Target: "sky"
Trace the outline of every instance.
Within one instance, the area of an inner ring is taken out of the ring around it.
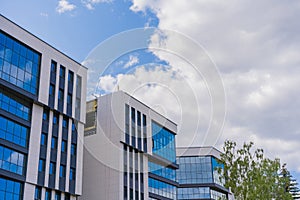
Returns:
[[[251,141],[255,142],[255,148],[263,148],[267,156],[272,158],[279,157],[282,163],[287,163],[294,176],[300,181],[300,128],[299,124],[300,114],[300,55],[300,1],[264,0],[230,0],[226,1],[216,0],[192,0],[188,1],[176,0],[169,1],[157,0],[118,0],[45,0],[41,1],[35,0],[0,0],[0,11],[3,15],[89,68],[89,87],[88,95],[109,93],[119,88],[136,97],[178,124],[177,145],[183,146],[216,145],[220,150],[225,139],[235,140],[240,144]],[[158,27],[159,31],[150,27]]]

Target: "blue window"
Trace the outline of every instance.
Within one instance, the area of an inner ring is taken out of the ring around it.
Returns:
[[[55,193],[55,200],[61,200],[61,193],[57,191]]]
[[[65,67],[61,66],[60,67],[60,76],[61,78],[65,78]]]
[[[152,121],[152,131],[153,149],[153,153],[166,159],[172,162],[175,162],[176,158],[175,145],[175,134],[172,132],[156,123],[157,122]]]
[[[44,109],[43,114],[43,119],[44,121],[48,121],[49,119],[49,110]]]
[[[11,96],[4,94],[1,90],[0,93],[0,109],[2,109],[16,116],[26,120],[30,120],[31,114],[31,109],[30,107],[25,105],[19,101],[10,97]]]
[[[23,154],[10,149],[2,146],[0,146],[0,168],[4,170],[12,172],[20,175],[24,175],[26,166],[26,156]]]
[[[0,59],[4,62],[0,62],[1,66],[0,67],[0,78],[13,84],[23,89],[32,94],[37,94],[39,76],[40,60],[40,54],[17,41],[17,40],[13,39],[2,32],[0,32],[0,36],[4,42],[0,46]]]
[[[51,149],[57,149],[57,137],[55,137],[53,136],[51,140]]]
[[[58,121],[59,117],[57,113],[54,113],[53,116],[53,123],[54,125],[58,124]]]
[[[50,84],[49,91],[49,96],[54,96],[55,94],[55,86],[52,84]]]
[[[62,139],[61,148],[61,152],[67,153],[65,152],[67,152],[67,141],[63,140]]]
[[[56,164],[54,162],[50,162],[49,173],[51,175],[55,175],[56,169]]]
[[[0,179],[0,199],[7,200],[11,200],[15,199],[20,200],[18,199],[23,199],[23,184],[19,182],[10,180],[2,177]]]
[[[52,61],[51,64],[51,71],[52,73],[56,73],[57,63],[54,61]]]
[[[41,136],[41,140],[40,144],[43,146],[46,146],[47,144],[47,134],[46,133],[42,133]]]
[[[27,128],[12,121],[1,116],[0,117],[0,125],[1,123],[0,130],[0,138],[4,139],[21,146],[26,147],[27,145],[28,131],[29,133],[28,128]]]
[[[196,187],[192,188],[178,188],[178,200],[193,199],[211,199],[210,196],[210,191],[209,187]],[[216,199],[218,199],[217,197]]]
[[[46,189],[45,196],[45,200],[51,200],[51,190],[50,189]]]
[[[77,147],[76,149],[76,144],[73,144],[72,142],[71,147],[71,154],[72,156],[76,156],[76,151]]]
[[[45,167],[46,161],[43,159],[39,159],[39,164],[38,171],[40,172],[44,172],[45,171]]]
[[[68,119],[64,117],[63,120],[63,128],[68,128]]]
[[[152,178],[150,178],[148,179],[149,185],[149,192],[161,196],[171,199],[176,199],[176,186],[171,185],[164,182],[162,182]]]
[[[179,170],[177,170],[177,181],[181,184],[198,184],[209,183],[213,183],[211,157],[209,156],[196,156],[192,157],[182,157],[178,158],[177,162],[179,165]]]
[[[162,166],[158,164],[151,162],[148,163],[149,172],[150,172],[157,175],[165,178],[168,179],[175,181],[176,181],[176,171],[173,169],[169,168],[165,166]]]
[[[70,174],[69,179],[71,180],[75,180],[76,176],[76,172],[75,168],[70,168]]]
[[[60,177],[65,177],[66,175],[66,167],[64,165],[60,165]]]
[[[41,194],[42,190],[41,187],[37,186],[36,185],[35,191],[35,195],[34,200],[41,200]]]

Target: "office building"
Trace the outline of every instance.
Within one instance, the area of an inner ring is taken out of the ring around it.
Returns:
[[[179,184],[177,194],[177,200],[208,199],[213,200],[226,199],[230,199],[231,197],[229,190],[224,187],[224,180],[220,179],[220,175],[217,168],[224,169],[224,166],[218,162],[221,152],[216,149],[212,147],[177,147],[177,164],[179,164],[179,168],[177,171],[177,180]]]
[[[135,98],[122,91],[118,91],[100,97],[87,103],[87,123],[85,129],[85,133],[83,183],[83,195],[78,199],[87,200],[138,200],[157,199],[170,200],[176,199],[176,189],[177,185],[176,178],[176,170],[178,167],[176,160],[175,139],[177,131],[177,125],[153,110]]]
[[[0,20],[0,199],[9,200],[26,200],[41,199],[46,200],[75,199],[82,191],[82,172],[83,138],[85,118],[86,81],[87,69],[59,51],[1,15]]]

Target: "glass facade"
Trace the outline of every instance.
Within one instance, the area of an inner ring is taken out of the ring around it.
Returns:
[[[208,187],[196,187],[192,188],[178,188],[178,200],[182,200],[199,199],[210,199],[210,188]]]
[[[26,164],[25,159],[26,161],[26,157],[25,155],[8,148],[1,146],[0,147],[0,168],[20,175],[24,175],[25,174]]]
[[[152,122],[152,133],[153,147],[152,152],[153,150],[153,154],[155,154],[159,156],[172,162],[174,162],[176,161],[175,142],[175,134],[170,131],[167,129],[161,126],[157,123],[153,121]]]
[[[0,130],[0,138],[4,139],[11,142],[21,146],[23,147],[27,147],[28,130],[29,129],[25,127],[12,121],[1,116],[0,117],[0,125],[1,123]]]
[[[177,170],[177,181],[181,184],[185,184],[206,183],[213,183],[212,172],[212,168],[211,157],[180,157],[179,159],[178,157],[179,170]]]
[[[28,121],[30,120],[31,112],[31,108],[28,107],[16,100],[5,94],[1,91],[0,92],[0,108],[18,117]]]
[[[176,194],[176,186],[171,185],[167,183],[151,178],[148,179],[149,183],[149,189],[148,189],[150,193],[157,194],[157,195],[171,199],[177,199]]]
[[[23,191],[23,184],[19,182],[6,179],[1,177],[0,180],[0,199],[7,200],[21,200],[24,198],[22,197]]]
[[[227,199],[226,194],[216,191],[212,188],[208,186],[197,187],[197,184],[208,184],[215,183],[221,186],[224,186],[224,181],[220,180],[220,175],[217,171],[217,168],[224,168],[223,164],[220,164],[217,159],[211,156],[188,156],[184,157],[180,157],[176,160],[179,165],[179,169],[177,171],[177,180],[181,186],[178,189],[178,200],[199,199],[217,199],[215,200],[223,199]],[[186,184],[193,184],[196,186],[190,187],[185,187]]]
[[[157,175],[165,178],[171,180],[176,181],[176,170],[166,167],[160,165],[152,162],[149,162],[148,165],[149,169],[149,173],[150,172]]]
[[[218,160],[213,157],[212,158],[212,165],[213,175],[214,183],[218,184],[222,186],[224,186],[225,182],[225,180],[223,179],[221,179],[221,175],[222,174],[218,173],[218,169],[219,167],[222,171],[224,170],[224,166],[223,164],[218,162]]]
[[[38,90],[39,73],[40,63],[40,54],[24,45],[16,40],[0,31],[0,78],[15,85],[20,88],[21,88],[30,93],[36,95]]]

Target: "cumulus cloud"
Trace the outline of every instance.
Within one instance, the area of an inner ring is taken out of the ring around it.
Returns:
[[[112,0],[83,0],[81,1],[85,7],[89,10],[94,10],[94,6],[97,4],[102,3],[110,3],[114,1]]]
[[[59,0],[58,5],[56,8],[56,11],[60,14],[70,11],[74,10],[76,7],[76,5],[70,3],[66,0]]]
[[[130,55],[129,58],[128,62],[124,65],[124,67],[125,69],[139,63],[139,60],[137,56]]]
[[[227,98],[227,115],[225,128],[218,145],[220,146],[225,139],[232,139],[241,143],[248,140],[252,140],[274,157],[278,156],[294,170],[299,170],[300,166],[295,155],[300,154],[298,139],[300,139],[300,129],[297,121],[300,116],[300,93],[297,87],[300,83],[300,61],[299,57],[300,47],[300,33],[299,14],[300,5],[299,1],[287,2],[277,0],[257,1],[246,0],[242,1],[231,0],[224,2],[216,0],[210,1],[191,1],[187,2],[176,0],[171,3],[161,0],[142,1],[132,0],[133,4],[130,9],[135,12],[145,12],[150,9],[159,19],[158,28],[175,30],[187,35],[204,47],[217,65],[223,80]],[[187,48],[168,35],[163,40],[163,44],[178,48],[178,52],[184,52],[194,57],[198,56],[194,48]],[[153,53],[162,60],[166,60],[171,66],[183,69],[178,60],[164,52],[157,51]],[[189,129],[182,129],[178,137],[178,144],[186,145]],[[191,122],[195,111],[191,108],[186,116]],[[206,109],[207,104],[199,101],[200,108]],[[186,75],[193,77],[193,71],[186,71]],[[200,124],[199,132],[205,130],[204,125]],[[192,79],[197,85],[197,77]],[[189,94],[178,93],[183,96]],[[151,43],[155,43],[154,37]],[[164,95],[160,93],[155,95]]]

